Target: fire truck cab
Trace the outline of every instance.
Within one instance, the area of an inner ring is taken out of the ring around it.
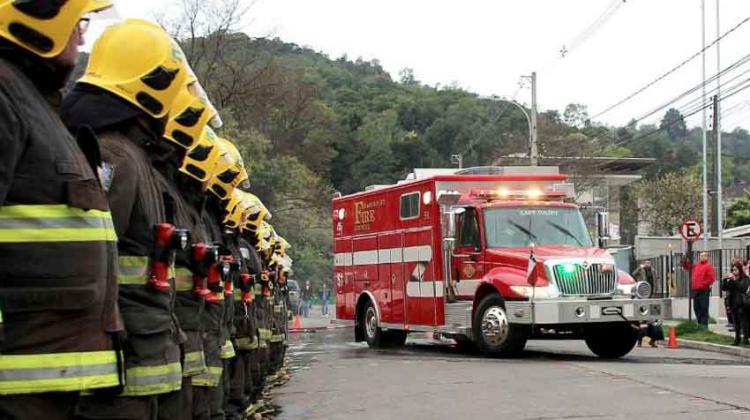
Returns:
[[[670,300],[652,298],[649,283],[637,283],[617,267],[612,256],[604,248],[609,230],[606,213],[597,214],[599,247],[594,244],[578,207],[569,201],[574,187],[553,167],[490,167],[476,168],[381,186],[333,200],[334,274],[337,318],[353,322],[356,341],[366,340],[371,348],[404,344],[408,332],[427,332],[454,339],[461,346],[475,346],[489,356],[511,356],[521,352],[529,338],[583,338],[592,352],[603,358],[618,358],[628,353],[637,341],[637,330],[632,324],[671,316]]]

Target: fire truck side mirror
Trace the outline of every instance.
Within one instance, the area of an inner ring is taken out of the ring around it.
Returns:
[[[448,212],[448,226],[447,239],[455,239],[456,235],[457,225],[457,217],[465,212],[467,210],[464,208],[455,208]]]
[[[608,212],[597,212],[596,216],[597,224],[597,230],[599,245],[602,248],[606,247],[606,242],[609,238],[610,233],[609,230],[609,216]]]

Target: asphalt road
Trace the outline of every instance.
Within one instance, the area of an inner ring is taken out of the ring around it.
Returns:
[[[474,354],[460,353],[449,341],[439,342],[414,334],[403,348],[373,351],[362,343],[353,343],[351,329],[344,329],[291,335],[289,356],[293,379],[283,387],[274,390],[274,403],[280,407],[276,418],[285,419],[530,419],[750,419],[750,362],[721,354],[681,349],[637,348],[622,360],[602,361],[590,353],[582,341],[530,341],[523,358],[509,360],[485,358]]]

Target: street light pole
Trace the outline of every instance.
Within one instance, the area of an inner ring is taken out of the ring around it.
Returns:
[[[480,99],[487,99],[497,101],[501,100],[518,108],[522,112],[525,117],[527,121],[529,133],[528,132],[529,137],[528,141],[529,143],[530,157],[532,161],[531,165],[534,166],[536,165],[537,155],[536,147],[535,120],[529,113],[521,104],[516,101],[512,99],[503,99],[496,96],[491,96],[489,97],[480,97]]]

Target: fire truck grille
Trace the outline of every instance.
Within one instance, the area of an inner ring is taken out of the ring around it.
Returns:
[[[563,296],[591,296],[612,295],[616,290],[617,281],[616,278],[616,270],[610,265],[606,271],[603,268],[605,264],[591,264],[586,267],[582,264],[570,263],[558,264],[553,267],[553,272],[556,284]]]

